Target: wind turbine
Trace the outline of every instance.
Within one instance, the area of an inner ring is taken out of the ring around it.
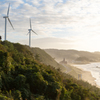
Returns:
[[[31,31],[37,35],[37,33],[36,33],[32,30],[31,19],[30,17],[30,29],[28,29],[29,33],[28,31],[29,37],[29,47],[31,47]]]
[[[8,7],[7,15],[2,18],[5,18],[5,39],[6,41],[6,37],[7,27],[7,18],[9,22],[13,29],[14,29],[14,28],[9,18],[9,15],[10,3]]]

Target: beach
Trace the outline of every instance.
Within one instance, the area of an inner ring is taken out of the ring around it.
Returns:
[[[97,85],[95,81],[97,79],[93,77],[91,73],[91,72],[83,70],[82,68],[78,68],[77,70],[79,70],[79,74],[83,75],[82,76],[82,80],[83,80],[91,84],[92,85],[98,86]],[[77,68],[77,67],[76,66],[76,68]]]
[[[82,64],[80,66],[79,64],[77,65],[72,65],[78,69],[75,69],[77,73],[83,74],[82,75],[82,80],[89,82],[91,85],[94,85],[100,88],[100,62],[98,63]],[[79,70],[79,71],[78,72],[78,70]]]

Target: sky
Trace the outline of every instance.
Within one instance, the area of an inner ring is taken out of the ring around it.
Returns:
[[[31,18],[32,24],[32,29],[39,35],[32,33],[31,47],[38,47],[42,49],[48,49],[52,48],[59,49],[74,49],[78,50],[94,52],[95,51],[100,51],[100,0],[0,0],[0,35],[2,36],[2,40],[4,40],[5,32],[4,33],[5,24],[5,20],[2,16],[6,16],[8,8],[10,2],[10,6],[9,17],[13,25],[15,30],[14,31],[8,21],[7,24],[7,40],[11,42],[18,43],[16,42],[26,45],[30,44],[29,43],[29,35],[27,35],[28,31],[30,27],[29,18]]]

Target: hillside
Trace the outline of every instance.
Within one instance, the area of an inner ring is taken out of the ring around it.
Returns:
[[[84,51],[70,50],[65,50],[51,49],[45,49],[46,52],[54,58],[55,58],[55,60],[59,62],[64,58],[66,58],[66,60],[70,63],[84,63],[95,62],[99,62],[100,60],[100,54],[90,52]]]
[[[0,45],[0,100],[100,100],[100,89],[90,85],[90,84],[81,80],[77,80],[69,75],[62,73],[59,69],[55,69],[55,68],[49,65],[46,65],[38,61],[34,58],[33,53],[28,50],[25,46],[18,43],[12,43],[7,41],[3,41]]]
[[[50,65],[56,68],[56,69],[60,68],[63,72],[65,69],[66,68],[56,62],[52,57],[43,50],[39,48],[31,48],[28,46],[26,46],[27,49],[32,53],[33,53],[34,58],[40,62],[46,64],[46,65]]]

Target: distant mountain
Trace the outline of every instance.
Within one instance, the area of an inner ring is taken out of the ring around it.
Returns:
[[[100,52],[93,52],[96,54],[100,54]]]
[[[66,62],[73,63],[84,63],[95,62],[99,62],[100,60],[100,54],[98,53],[84,51],[70,50],[65,50],[51,49],[45,49],[46,53],[47,53],[53,57],[54,59],[55,57],[55,60],[59,62],[64,58],[68,61]]]

